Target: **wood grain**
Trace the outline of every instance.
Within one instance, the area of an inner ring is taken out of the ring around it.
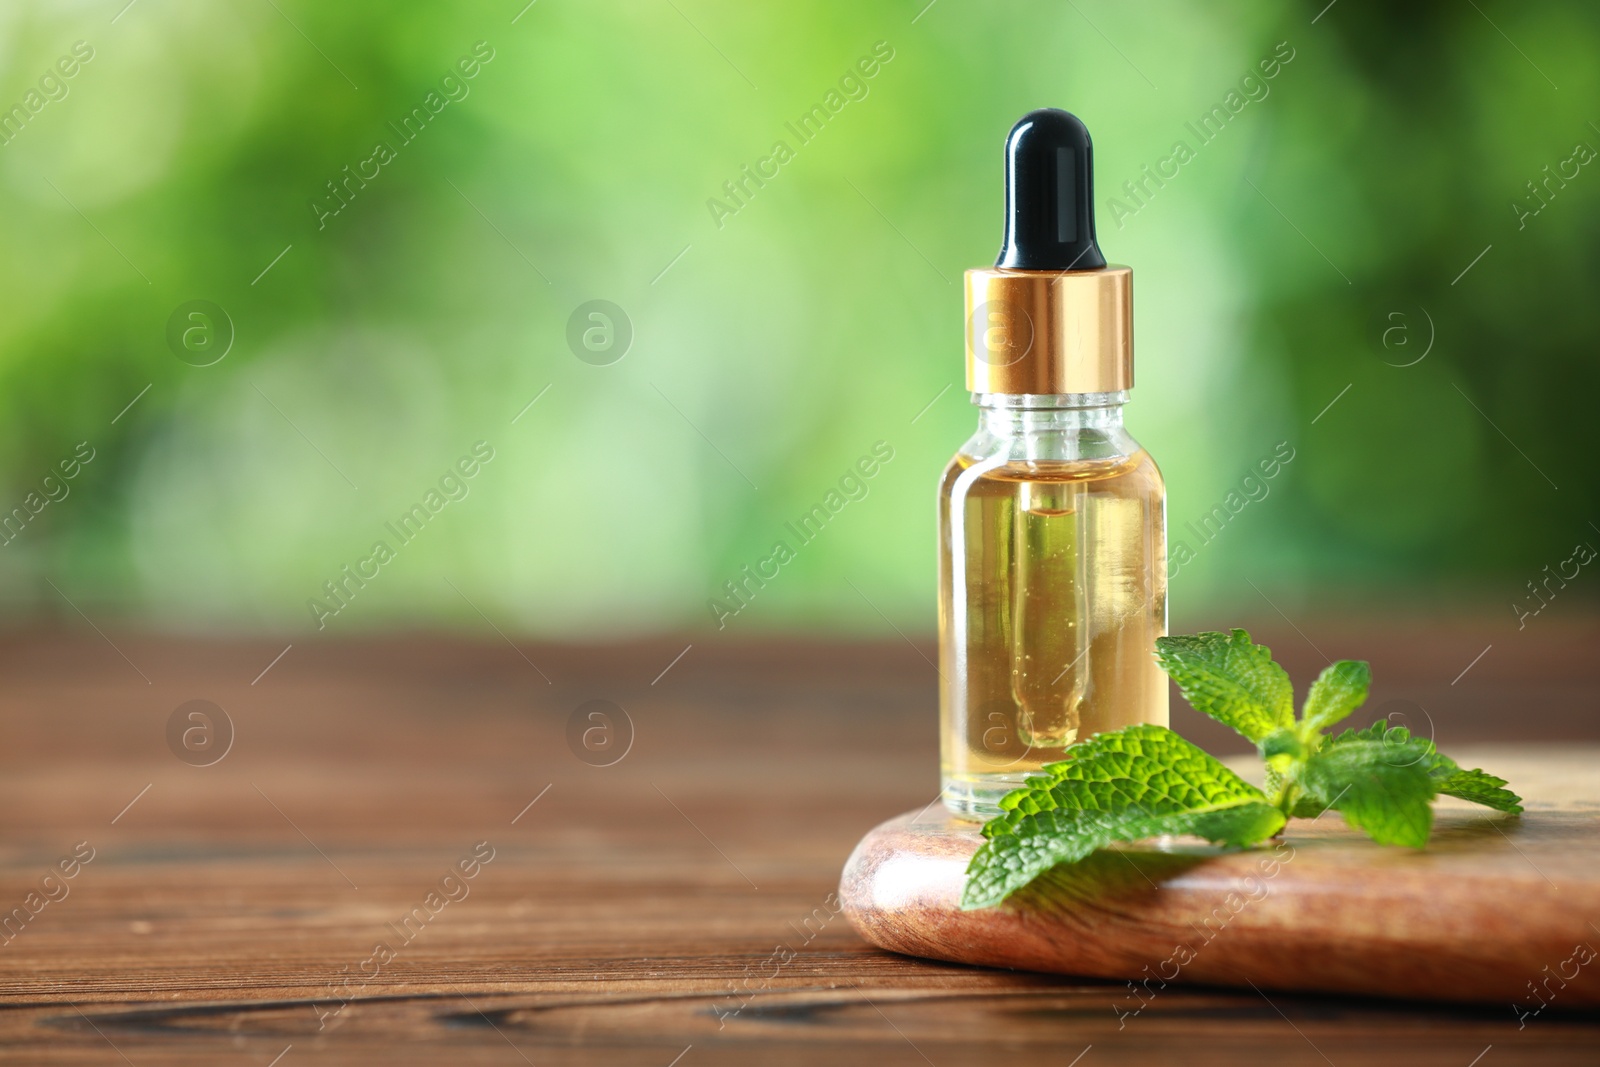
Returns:
[[[917,960],[866,945],[835,910],[838,874],[860,835],[892,813],[926,806],[936,794],[935,680],[923,646],[685,639],[598,648],[414,638],[300,642],[252,685],[287,643],[164,639],[106,628],[115,649],[98,635],[15,633],[0,639],[0,915],[18,904],[77,842],[91,842],[95,857],[0,950],[0,1059],[22,1063],[244,1064],[349,1063],[652,1064],[861,1062],[949,1066],[1017,1056],[1066,1063],[1164,1062],[1179,1054],[1196,1065],[1272,1056],[1283,1062],[1465,1065],[1493,1044],[1480,1064],[1593,1062],[1600,1024],[1559,1002],[1520,1029],[1508,1006],[1464,1007],[1202,988],[1165,990],[1134,1020],[1118,1020],[1119,983]],[[1499,646],[1454,690],[1449,681],[1492,637],[1465,632],[1453,660],[1435,629],[1420,638],[1416,663],[1398,658],[1390,674],[1439,721],[1441,739],[1509,737],[1503,704],[1469,685],[1518,689],[1552,712],[1551,736],[1599,739],[1591,716],[1593,629],[1572,630],[1566,658],[1519,661]],[[448,903],[359,988],[342,985],[457,861],[484,840],[496,850],[461,900]],[[164,729],[174,708],[196,697],[221,704],[237,727],[233,749],[214,767],[189,767],[168,751]],[[565,740],[572,710],[591,698],[617,702],[634,722],[633,749],[610,768],[581,763]],[[1338,630],[1297,619],[1319,646],[1338,645]],[[1292,668],[1303,679],[1322,662],[1306,650]],[[695,647],[652,684],[691,640]]]

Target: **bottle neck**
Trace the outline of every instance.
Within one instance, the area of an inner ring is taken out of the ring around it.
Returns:
[[[1123,406],[1130,397],[1127,391],[1068,394],[1026,394],[972,393],[973,403],[980,408],[980,430],[1001,437],[1065,431],[1096,430],[1116,432],[1123,427]]]

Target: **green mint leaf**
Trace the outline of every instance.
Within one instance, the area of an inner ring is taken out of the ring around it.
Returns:
[[[1507,781],[1478,769],[1467,770],[1458,768],[1454,772],[1441,776],[1435,773],[1436,788],[1439,793],[1478,803],[1503,812],[1519,814],[1523,811],[1520,796],[1506,788]]]
[[[1113,811],[1069,808],[1042,811],[1022,817],[1007,833],[988,839],[970,863],[960,906],[966,910],[994,906],[1057,864],[1075,862],[1116,841],[1135,841],[1164,834],[1193,834],[1223,845],[1238,846],[1254,844],[1276,833],[1284,823],[1282,813],[1264,801],[1249,801],[1209,811],[1154,812],[1138,805]]]
[[[1507,781],[1479,769],[1463,769],[1455,761],[1433,749],[1430,765],[1430,774],[1439,793],[1481,804],[1507,813],[1520,814],[1523,810],[1520,796],[1505,788]]]
[[[1412,737],[1405,727],[1389,727],[1386,722],[1379,720],[1360,730],[1349,729],[1325,742],[1325,748],[1363,741],[1375,741],[1391,746],[1423,746],[1427,752],[1426,763],[1437,792],[1513,814],[1520,814],[1523,810],[1520,796],[1505,787],[1508,783],[1503,779],[1479,769],[1464,770],[1452,759],[1438,752],[1432,742]],[[1300,816],[1299,808],[1292,814]]]
[[[1381,843],[1423,848],[1427,843],[1432,823],[1432,801],[1438,786],[1431,774],[1433,750],[1430,742],[1408,737],[1399,743],[1366,739],[1345,741],[1325,747],[1307,760],[1297,780],[1306,793],[1305,799],[1339,810],[1351,826],[1362,830]]]
[[[1341,660],[1326,667],[1310,688],[1302,713],[1302,723],[1306,729],[1320,731],[1347,717],[1366,700],[1371,681],[1370,665],[1363,661]]]
[[[1203,838],[1215,844],[1236,848],[1254,845],[1278,833],[1285,825],[1285,818],[1274,806],[1264,800],[1247,802],[1209,812],[1193,812],[1184,817],[1187,821],[1187,828],[1164,831],[1173,834],[1186,833]]]
[[[1068,759],[1045,765],[1043,772],[1001,799],[1002,814],[984,826],[986,836],[998,834],[1025,815],[1058,808],[1113,811],[1138,803],[1157,812],[1195,810],[1251,800],[1265,800],[1262,793],[1207,753],[1164,726],[1140,724],[1094,736],[1070,747]]]
[[[1273,661],[1269,649],[1252,643],[1247,632],[1237,628],[1229,634],[1210,632],[1187,636],[1160,637],[1156,641],[1158,662],[1179,688],[1186,699],[1197,710],[1234,729],[1256,743],[1278,728],[1294,725],[1292,685],[1284,669]]]
[[[969,909],[995,905],[1058,863],[1073,862],[1114,841],[1134,841],[1162,834],[1193,834],[1218,843],[1240,846],[1262,840],[1283,827],[1283,817],[1259,791],[1203,751],[1162,726],[1140,725],[1098,735],[1072,748],[1072,758],[1046,766],[1044,773],[1002,799],[1002,814],[985,825],[983,832],[988,839],[971,861],[961,906]]]

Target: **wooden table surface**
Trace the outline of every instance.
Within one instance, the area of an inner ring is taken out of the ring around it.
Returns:
[[[952,1065],[987,1062],[1234,1064],[1240,1062],[1427,1065],[1596,1063],[1600,1016],[1551,1008],[1519,1025],[1511,1010],[1171,988],[1119,1028],[1120,984],[929,963],[868,948],[835,912],[839,869],[860,835],[878,822],[936,797],[935,677],[926,643],[821,644],[700,637],[689,639],[589,648],[419,637],[296,644],[262,675],[287,642],[186,640],[115,631],[0,637],[0,1055],[6,1062],[163,1064],[437,1063],[566,1064],[856,1063]],[[1600,741],[1598,627],[1555,619],[1536,637],[1493,625],[1306,624],[1305,635],[1260,626],[1302,688],[1327,655],[1371,657],[1378,683],[1371,706],[1430,720],[1443,746]],[[189,700],[214,701],[233,723],[232,747],[212,766],[191,766],[169,748],[168,719]],[[632,723],[631,747],[610,767],[580,760],[571,719],[590,700],[612,701]],[[1221,752],[1227,739],[1175,708],[1174,725]]]

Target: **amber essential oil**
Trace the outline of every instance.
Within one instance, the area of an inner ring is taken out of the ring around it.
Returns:
[[[1162,479],[1154,463],[1141,448],[1122,452],[1110,446],[1112,408],[1021,410],[997,400],[985,423],[1056,427],[1028,431],[1034,451],[1069,452],[1063,445],[1086,444],[1106,457],[1030,460],[962,452],[948,465],[940,489],[940,654],[945,677],[941,702],[942,773],[946,804],[959,814],[993,815],[998,798],[1082,738],[1136,723],[1167,723],[1167,683],[1151,655],[1156,637],[1166,633],[1166,583]],[[993,454],[1009,435],[981,432],[968,447]],[[1086,434],[1062,426],[1099,424]]]

